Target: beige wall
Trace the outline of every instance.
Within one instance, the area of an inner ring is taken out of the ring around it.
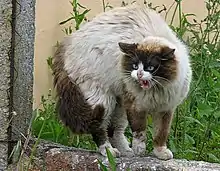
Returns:
[[[35,57],[35,61],[34,84],[34,108],[38,107],[40,102],[41,95],[47,95],[49,89],[52,88],[52,81],[51,72],[48,67],[46,59],[54,54],[55,46],[57,41],[61,41],[64,35],[63,28],[59,24],[59,22],[65,20],[70,14],[71,10],[71,6],[69,2],[71,0],[36,0],[36,24]],[[183,0],[183,11],[186,13],[193,13],[197,14],[198,18],[202,19],[205,14],[205,5],[203,0]],[[80,3],[85,6],[91,10],[87,16],[89,20],[93,18],[92,17],[98,13],[102,12],[103,8],[102,7],[102,0],[79,0]],[[166,6],[170,6],[175,0],[152,0],[153,4],[158,5],[166,4]],[[121,0],[109,0],[108,2],[113,6],[121,6]],[[138,0],[138,2],[143,2],[143,0]],[[132,0],[128,1],[127,2],[132,2]]]

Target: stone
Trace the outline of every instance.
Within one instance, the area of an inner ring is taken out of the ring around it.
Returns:
[[[1,80],[0,87],[0,171],[3,170],[7,167],[8,151],[8,142],[7,144],[8,137],[7,132],[9,121],[9,105],[10,83],[10,64],[11,42],[11,37],[12,29],[11,25],[12,5],[12,0],[0,0],[0,82]]]
[[[17,141],[21,138],[21,134],[26,135],[29,124],[32,116],[33,108],[32,109],[33,101],[33,73],[34,67],[33,63],[34,59],[34,53],[35,31],[35,0],[16,0],[16,8],[15,13],[16,17],[14,37],[14,79],[13,84],[14,82],[13,89],[13,108],[17,115],[13,117],[12,124],[13,125],[12,130],[12,135],[11,137],[13,141]]]
[[[32,115],[32,101],[33,96],[32,92],[33,88],[33,69],[34,49],[35,27],[35,0],[0,0],[0,81],[1,79],[0,88],[0,171],[6,169],[8,161],[8,156],[11,152],[14,144],[21,139],[21,135],[26,135],[27,131]]]
[[[110,168],[110,166],[107,159],[96,152],[87,150],[68,147],[63,146],[58,144],[49,142],[44,140],[40,140],[42,141],[37,145],[36,153],[34,162],[36,166],[31,169],[40,170],[46,169],[48,171],[56,171],[60,170],[69,171],[75,170],[76,171],[82,171],[86,170],[90,171],[96,171],[100,170],[100,168],[98,160],[102,161],[103,164]],[[117,171],[126,171],[128,168],[132,171],[193,171],[220,171],[220,164],[215,163],[211,163],[200,161],[188,161],[184,159],[173,159],[165,161],[157,159],[151,156],[144,157],[119,158],[116,159],[117,167]],[[29,146],[32,147],[36,141],[32,140],[29,142]],[[27,150],[26,154],[30,156],[31,150]]]

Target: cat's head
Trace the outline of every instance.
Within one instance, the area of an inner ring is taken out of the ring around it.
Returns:
[[[122,58],[122,71],[124,75],[126,82],[134,83],[138,87],[143,89],[147,89],[164,87],[173,82],[177,77],[178,63],[175,56],[175,48],[172,48],[165,44],[158,41],[149,41],[139,44],[121,43],[120,41],[119,46],[121,50],[124,54]]]

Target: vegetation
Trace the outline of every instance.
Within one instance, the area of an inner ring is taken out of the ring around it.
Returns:
[[[207,0],[206,2],[207,16],[201,21],[197,21],[194,14],[186,14],[182,13],[182,0],[175,0],[169,9],[163,6],[162,11],[160,6],[153,7],[152,4],[144,2],[144,4],[160,12],[164,12],[166,17],[172,7],[174,10],[170,23],[170,27],[176,32],[180,39],[184,40],[189,47],[192,62],[193,74],[193,80],[188,98],[177,110],[173,122],[168,144],[174,154],[174,158],[183,158],[191,160],[201,160],[211,162],[220,162],[220,81],[220,34],[220,0]],[[92,140],[90,135],[83,135],[81,136],[72,134],[66,127],[64,127],[57,117],[55,105],[55,101],[51,95],[51,93],[49,93],[48,97],[42,97],[42,103],[43,109],[39,109],[34,112],[36,117],[33,119],[32,126],[32,134],[36,137],[60,143],[69,146],[94,150],[97,148]],[[74,28],[79,29],[80,24],[84,21],[89,10],[83,6],[76,0],[72,0],[73,11],[70,18],[60,23],[62,25],[68,22],[75,21]],[[148,136],[147,149],[148,152],[152,151],[152,122],[150,117],[147,135]],[[111,165],[113,171],[115,166],[114,160],[109,152],[108,155]],[[104,11],[108,8],[112,8],[111,4],[102,1]],[[71,34],[74,30],[71,25],[70,27],[63,29],[67,34]],[[130,129],[126,129],[126,135],[130,142],[132,139]],[[174,25],[173,21],[175,16],[178,16],[179,21],[179,25]],[[106,170],[106,168],[100,161],[101,170]],[[127,5],[124,1],[121,5]],[[52,65],[51,61],[47,63]],[[83,9],[82,13],[78,12]]]

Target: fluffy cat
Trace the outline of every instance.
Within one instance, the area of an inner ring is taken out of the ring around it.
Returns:
[[[136,5],[119,7],[98,15],[91,21],[85,24],[70,36],[65,38],[60,45],[54,57],[54,83],[56,87],[58,99],[57,106],[61,119],[74,133],[90,133],[98,147],[101,154],[106,155],[105,147],[109,149],[114,156],[123,156],[144,155],[146,147],[146,119],[148,115],[152,115],[154,130],[154,147],[153,154],[160,159],[169,159],[173,158],[172,152],[167,148],[166,144],[173,115],[176,108],[186,97],[189,90],[191,79],[191,68],[187,48],[176,36],[166,23],[155,11]],[[124,135],[124,131],[129,122],[133,135],[132,148],[129,147],[129,143]]]

